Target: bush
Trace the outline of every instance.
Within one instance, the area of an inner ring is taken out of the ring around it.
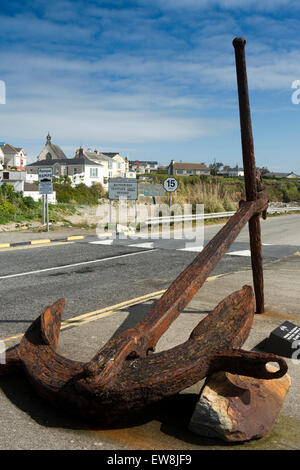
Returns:
[[[4,185],[0,187],[0,224],[5,224],[12,221],[17,222],[27,221],[32,219],[41,220],[42,216],[42,201],[36,202],[30,197],[23,197],[22,192],[15,192],[12,185]],[[49,208],[52,218],[58,220],[62,220],[64,215],[69,214],[73,214],[76,210],[75,208],[58,204],[52,206],[50,203]]]
[[[83,183],[78,184],[76,187],[72,187],[66,179],[63,183],[54,182],[54,189],[56,192],[56,198],[59,203],[73,203],[85,205],[97,205],[99,198],[105,197],[106,193],[104,189],[100,183],[96,183],[90,187],[87,186]]]
[[[38,203],[34,201],[32,197],[28,196],[27,197],[23,197],[23,200],[24,206],[30,209],[33,209],[37,207]]]

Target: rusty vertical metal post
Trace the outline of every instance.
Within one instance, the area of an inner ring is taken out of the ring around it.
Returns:
[[[243,38],[234,38],[233,45],[235,50],[236,68],[238,90],[241,134],[243,161],[245,180],[246,197],[248,201],[253,201],[257,199],[257,191],[256,168],[254,152],[250,107],[249,100],[248,85],[245,55],[245,48],[246,40]],[[264,313],[264,298],[263,275],[262,256],[261,233],[259,214],[252,217],[249,221],[249,229],[253,278],[256,301],[256,313]]]

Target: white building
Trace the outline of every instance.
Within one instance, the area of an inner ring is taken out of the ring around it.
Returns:
[[[149,173],[157,171],[158,167],[158,162],[156,161],[141,161],[135,160],[137,161],[130,161],[129,164],[130,169],[138,174],[140,174]]]
[[[210,169],[203,163],[191,163],[179,162],[175,162],[172,160],[168,168],[169,174],[172,175],[178,175],[187,176],[200,175],[198,176],[205,175],[210,175]]]
[[[2,167],[11,168],[16,168],[19,170],[24,170],[26,166],[27,156],[25,153],[23,148],[19,147],[15,147],[9,144],[1,143],[0,148],[0,163]]]
[[[28,179],[32,175],[38,175],[39,168],[52,168],[54,177],[68,176],[71,180],[73,186],[83,183],[89,187],[96,183],[101,183],[103,186],[103,165],[90,160],[84,157],[74,159],[63,159],[51,160],[46,159],[27,165]]]
[[[218,171],[218,174],[231,176],[232,177],[244,177],[244,169],[237,166],[233,168],[231,168],[228,166],[224,166],[222,171]]]
[[[86,158],[94,162],[102,165],[103,169],[103,185],[106,189],[108,185],[108,178],[114,178],[118,177],[123,178],[136,178],[136,172],[129,170],[129,163],[127,158],[123,158],[119,153],[113,152],[101,152],[97,150],[92,151],[91,149],[86,150],[79,148],[76,152],[74,159],[82,158]]]
[[[27,176],[26,172],[16,171],[11,171],[5,170],[0,172],[0,187],[4,184],[8,184],[14,186],[14,191],[19,192],[23,192],[23,197],[32,197],[36,202],[43,197],[39,193],[38,185],[31,182],[27,182]],[[49,203],[54,204],[56,203],[56,193],[54,190],[53,194],[48,195],[48,199]]]

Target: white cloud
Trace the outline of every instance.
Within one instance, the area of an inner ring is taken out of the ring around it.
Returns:
[[[290,93],[291,81],[300,78],[300,56],[298,42],[300,21],[292,17],[285,20],[264,14],[271,6],[271,2],[224,0],[166,0],[140,1],[135,8],[110,9],[83,3],[64,0],[52,3],[38,0],[37,4],[44,4],[44,11],[38,15],[31,13],[0,17],[0,35],[7,45],[0,50],[1,72],[0,79],[5,80],[7,87],[7,105],[0,107],[1,138],[14,142],[18,134],[19,145],[43,143],[45,134],[50,130],[57,141],[65,148],[74,148],[80,144],[116,147],[138,146],[148,150],[151,143],[170,146],[207,136],[232,135],[231,130],[238,127],[238,120],[232,124],[232,115],[237,116],[237,98],[233,43],[233,37],[245,34],[247,39],[246,51],[250,93],[257,91],[264,98],[258,102],[261,109],[280,109],[284,102],[276,103],[273,97]],[[292,1],[272,0],[272,8],[294,5]]]
[[[284,7],[289,8],[295,8],[299,7],[297,0],[244,0],[245,1],[237,0],[153,0],[154,4],[158,5],[161,9],[202,9],[218,7],[224,9],[250,10],[254,9],[260,11],[273,11],[276,9]],[[144,4],[146,4],[147,0],[139,0]]]

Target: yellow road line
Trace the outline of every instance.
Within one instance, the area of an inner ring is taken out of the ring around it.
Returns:
[[[82,236],[70,236],[66,238],[68,239],[66,240],[76,240],[83,239],[86,237]]]
[[[0,243],[0,248],[5,248],[10,247],[10,243],[2,243],[1,245]]]
[[[126,307],[131,306],[135,304],[141,303],[152,298],[162,295],[166,289],[162,289],[164,290],[157,291],[126,301],[94,311],[84,314],[75,317],[71,319],[66,320],[61,324],[67,326],[70,324],[77,323],[82,320],[92,317],[99,318],[106,313],[114,312],[118,310],[118,311]]]
[[[149,294],[126,301],[110,306],[94,311],[71,318],[62,322],[61,330],[71,326],[78,326],[81,324],[96,320],[97,319],[106,317],[118,312],[122,309],[136,304],[141,303],[152,298],[158,297],[164,293],[166,289],[158,291]],[[23,333],[6,338],[5,338],[0,341],[8,341],[20,338],[25,334]]]
[[[8,251],[17,250],[32,249],[42,247],[45,245],[21,245],[19,246],[11,246],[13,247],[8,246],[7,248],[3,248],[3,250],[0,245],[0,253]],[[61,245],[72,244],[75,242],[53,242],[48,246],[54,246]]]
[[[167,289],[156,291],[151,293],[110,306],[94,311],[79,315],[75,317],[69,319],[62,322],[61,326],[61,330],[68,328],[72,326],[77,326],[103,318],[110,316],[114,314],[127,307],[141,303],[161,296]],[[24,333],[23,333],[0,340],[5,342],[21,338]],[[214,280],[227,274],[221,274],[209,277],[206,281],[210,282]]]
[[[31,243],[33,245],[40,244],[49,243],[52,241],[49,239],[41,239],[37,240],[32,240]]]

